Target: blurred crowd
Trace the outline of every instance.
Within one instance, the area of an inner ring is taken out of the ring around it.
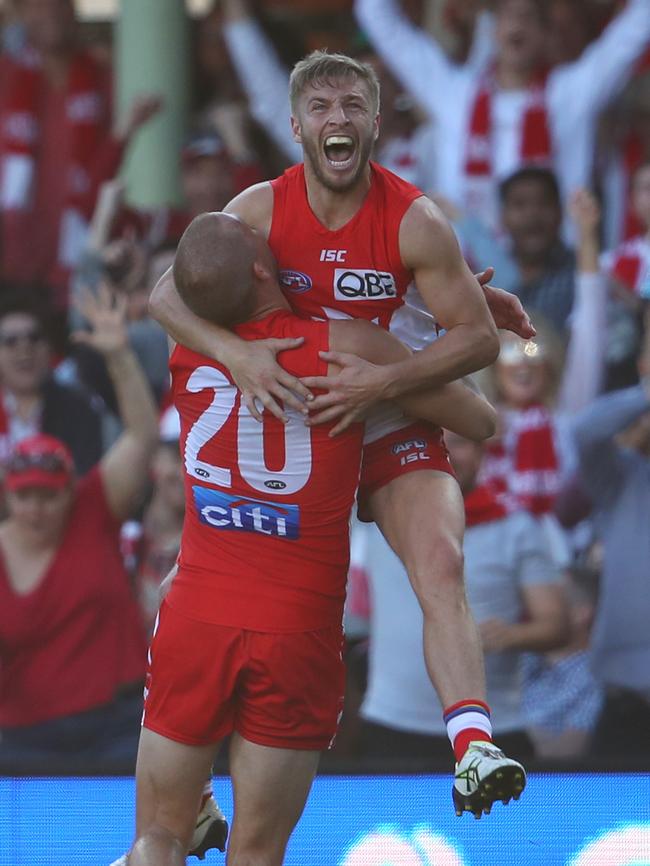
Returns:
[[[316,46],[345,51],[374,64],[382,83],[381,131],[374,158],[430,195],[452,222],[465,256],[476,272],[493,265],[496,284],[518,295],[537,327],[537,338],[526,342],[504,333],[499,361],[476,380],[499,409],[499,431],[484,448],[450,435],[447,444],[467,504],[466,579],[468,598],[483,639],[495,739],[516,757],[650,759],[650,316],[645,312],[650,295],[650,0],[364,0],[329,2],[218,0],[204,19],[193,21],[192,118],[177,162],[184,201],[149,210],[134,205],[120,173],[131,142],[165,106],[164,94],[141,93],[120,117],[112,110],[111,27],[88,29],[77,22],[72,0],[15,0],[0,5],[0,459],[5,483],[0,528],[0,765],[59,758],[132,760],[137,740],[146,643],[156,617],[161,583],[176,560],[183,521],[183,476],[177,415],[169,405],[166,334],[148,315],[148,293],[173,260],[176,243],[194,215],[222,207],[248,184],[274,177],[302,156],[290,130],[287,88],[291,64]],[[335,756],[447,758],[444,723],[422,659],[420,612],[402,567],[373,525],[354,522],[347,612],[348,702]]]

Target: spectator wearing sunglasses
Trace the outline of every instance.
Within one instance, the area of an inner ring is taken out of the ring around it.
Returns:
[[[106,294],[85,301],[83,313],[93,330],[76,337],[102,353],[113,381],[124,426],[122,434],[93,470],[77,482],[71,452],[62,441],[42,432],[20,441],[5,468],[5,491],[8,516],[0,525],[0,768],[49,767],[53,761],[68,766],[71,760],[124,761],[132,768],[137,745],[146,654],[145,636],[139,609],[122,561],[119,536],[121,523],[133,513],[147,489],[151,455],[157,441],[157,416],[152,394],[126,336],[124,300],[115,302]]]
[[[39,432],[47,433],[62,440],[70,450],[77,473],[81,476],[97,463],[103,452],[101,402],[78,388],[56,382],[52,374],[52,352],[44,312],[21,297],[12,298],[10,294],[0,309],[0,462],[7,461],[20,441]]]

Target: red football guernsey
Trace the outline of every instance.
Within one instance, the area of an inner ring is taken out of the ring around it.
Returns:
[[[283,425],[266,411],[262,425],[246,409],[228,371],[218,363],[178,345],[170,359],[173,398],[181,419],[181,450],[185,467],[186,510],[178,572],[168,597],[170,605],[193,619],[252,630],[278,632],[310,630],[341,624],[349,556],[349,518],[359,477],[362,424],[335,438],[328,437],[330,426],[307,428],[301,415],[287,408],[290,423]],[[327,367],[317,354],[329,347],[329,324],[300,319],[288,311],[278,311],[259,321],[236,328],[245,340],[305,336],[303,346],[280,355],[283,367],[296,376],[323,375]]]
[[[399,248],[399,228],[404,215],[414,200],[424,195],[421,191],[378,164],[371,162],[371,186],[360,210],[341,228],[332,232],[319,222],[308,203],[303,164],[293,166],[271,183],[274,192],[273,213],[269,244],[278,262],[282,287],[293,308],[301,315],[318,319],[351,317],[368,319],[392,331],[415,348],[421,348],[420,335],[427,343],[436,329],[433,319],[424,309],[412,279],[412,274],[402,263]]]

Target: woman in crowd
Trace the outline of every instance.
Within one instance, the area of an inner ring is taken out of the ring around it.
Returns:
[[[512,509],[521,508],[543,519],[561,564],[567,564],[568,553],[558,526],[549,516],[563,481],[576,466],[568,420],[571,415],[588,405],[600,389],[604,356],[604,334],[607,288],[605,279],[600,271],[597,234],[599,210],[594,198],[585,191],[574,197],[571,211],[578,230],[576,296],[570,320],[570,335],[566,351],[560,336],[548,323],[532,314],[538,334],[534,340],[526,342],[504,334],[499,358],[491,371],[491,380],[484,383],[487,391],[499,407],[500,430],[497,437],[489,443],[482,467],[481,481],[492,485],[506,497],[506,505]]]
[[[147,489],[150,459],[157,439],[157,416],[152,396],[141,369],[126,339],[124,300],[115,301],[106,290],[96,298],[87,296],[82,313],[93,329],[76,336],[104,356],[116,393],[125,430],[95,468],[76,484],[71,455],[62,441],[40,433],[21,442],[6,468],[5,482],[8,517],[0,526],[0,761],[4,767],[64,758],[132,761],[136,753],[145,666],[145,634],[120,554],[119,526],[132,512]]]

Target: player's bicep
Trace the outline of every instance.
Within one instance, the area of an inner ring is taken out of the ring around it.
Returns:
[[[411,350],[391,334],[374,324],[365,320],[342,320],[331,321],[329,338],[331,351],[353,354],[376,365],[385,365],[400,362],[411,356]]]
[[[402,220],[399,235],[400,251],[404,265],[413,271],[416,285],[423,300],[440,325],[447,329],[461,324],[480,325],[493,329],[494,325],[481,288],[464,259],[455,235],[448,221],[432,201],[423,196],[413,203]]]

